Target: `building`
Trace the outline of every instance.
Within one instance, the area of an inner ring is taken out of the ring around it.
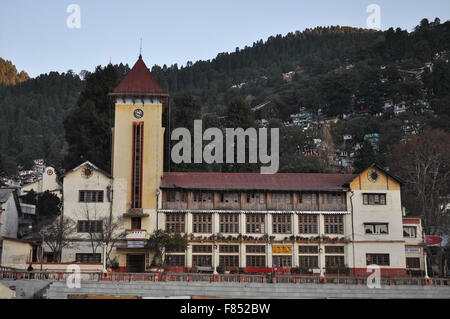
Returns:
[[[19,230],[19,219],[21,212],[21,208],[18,196],[16,189],[8,188],[4,188],[0,190],[0,237],[18,238],[17,237]]]
[[[402,182],[375,164],[360,174],[273,174],[178,173],[170,172],[163,173],[163,141],[162,113],[167,104],[167,95],[156,82],[140,56],[136,63],[122,82],[111,94],[115,101],[115,121],[113,130],[112,177],[87,161],[64,176],[64,215],[76,218],[78,227],[100,227],[102,218],[111,207],[111,217],[122,219],[125,237],[114,251],[121,271],[142,272],[150,270],[153,253],[146,246],[146,241],[155,230],[160,229],[183,234],[188,240],[187,251],[172,251],[167,253],[166,260],[169,266],[194,269],[241,268],[256,272],[281,271],[292,268],[298,268],[305,272],[326,273],[349,270],[356,274],[366,275],[367,265],[378,264],[384,275],[406,275],[407,266],[400,191]],[[83,254],[84,260],[97,262],[104,257],[86,246],[86,238],[80,237],[78,250],[64,253],[66,261],[79,260],[76,254]],[[98,217],[90,216],[88,224],[86,215],[75,214],[83,207],[99,208],[103,213]],[[93,200],[86,204],[86,198]]]
[[[110,193],[112,184],[112,179],[110,174],[106,173],[90,162],[87,161],[63,175],[64,217],[75,222],[75,230],[70,236],[69,240],[74,243],[62,251],[61,260],[65,262],[92,263],[103,263],[101,254],[103,250],[100,244],[100,239],[104,230],[103,228],[104,222],[110,217],[112,205]],[[52,260],[51,252],[46,249],[44,253],[44,260]]]
[[[26,184],[21,187],[21,195],[26,194],[32,190],[36,193],[42,193],[48,191],[56,195],[60,198],[62,197],[62,187],[58,181],[56,172],[53,167],[47,167],[42,171],[44,171],[41,177],[36,181],[32,183]]]
[[[2,267],[6,267],[23,270],[28,268],[29,263],[33,262],[33,253],[36,253],[35,244],[30,241],[14,238],[2,237],[0,240],[0,264]]]

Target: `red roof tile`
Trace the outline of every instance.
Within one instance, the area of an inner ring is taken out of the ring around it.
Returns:
[[[124,79],[114,91],[110,95],[146,95],[165,96],[167,95],[159,85],[153,77],[143,60],[141,55],[138,60],[133,67],[128,73]]]
[[[171,172],[164,174],[162,179],[161,188],[174,188],[214,190],[257,190],[304,191],[308,190],[327,191],[340,191],[346,189],[343,185],[357,176],[352,174],[291,174],[283,173],[275,174],[243,173],[201,173]]]

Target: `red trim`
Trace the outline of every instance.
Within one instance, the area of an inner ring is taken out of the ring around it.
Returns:
[[[403,224],[420,224],[420,219],[418,218],[403,218]]]
[[[144,152],[143,148],[144,142],[143,144],[144,136],[144,122],[140,122],[140,136],[141,142],[140,153],[140,181],[139,190],[140,192],[139,197],[140,195],[139,201],[139,205],[141,209],[142,207],[142,199],[143,179],[143,162]]]
[[[381,273],[380,275],[384,277],[400,277],[407,276],[406,269],[402,268],[384,268],[380,268]],[[352,275],[360,276],[364,276],[366,277],[372,273],[374,272],[367,272],[367,268],[352,268],[351,271]]]
[[[132,177],[132,182],[131,197],[132,207],[135,208],[135,204],[134,206],[135,200],[134,190],[135,186],[135,147],[136,135],[136,131],[137,123],[135,122],[133,122],[133,135],[132,140],[133,138],[132,145],[133,143],[132,150],[132,168],[131,166],[132,173],[131,171]]]

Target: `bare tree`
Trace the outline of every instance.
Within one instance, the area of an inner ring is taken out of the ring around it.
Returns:
[[[72,219],[62,216],[55,219],[50,225],[46,227],[41,230],[44,236],[44,242],[50,249],[53,254],[56,261],[59,262],[61,261],[62,250],[65,248],[69,248],[72,244],[71,237],[75,233],[76,229],[76,223]]]
[[[425,233],[429,235],[450,235],[449,217],[445,210],[449,202],[450,186],[450,134],[440,130],[434,130],[426,129],[421,134],[411,137],[406,144],[398,145],[394,151],[394,168],[405,183],[403,191],[404,202],[407,209],[411,214],[422,218],[423,226]]]
[[[123,224],[123,217],[114,217],[110,212],[106,214],[100,211],[97,206],[91,206],[86,204],[80,211],[81,216],[88,224],[86,232],[89,237],[89,241],[92,249],[92,254],[95,254],[99,248],[106,246],[106,260],[108,264],[112,264],[111,254],[117,246],[117,244],[125,238],[125,233],[122,228]]]

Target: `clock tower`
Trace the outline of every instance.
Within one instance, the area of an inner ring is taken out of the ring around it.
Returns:
[[[113,178],[113,215],[118,216],[124,216],[124,228],[132,234],[127,234],[127,238],[135,242],[128,242],[128,247],[140,248],[148,235],[156,229],[156,213],[160,182],[163,170],[163,153],[164,129],[162,125],[162,115],[163,109],[167,104],[168,96],[158,84],[143,61],[141,56],[118,87],[110,94],[115,100],[115,116],[113,132],[112,166]],[[133,233],[137,238],[131,238]]]

